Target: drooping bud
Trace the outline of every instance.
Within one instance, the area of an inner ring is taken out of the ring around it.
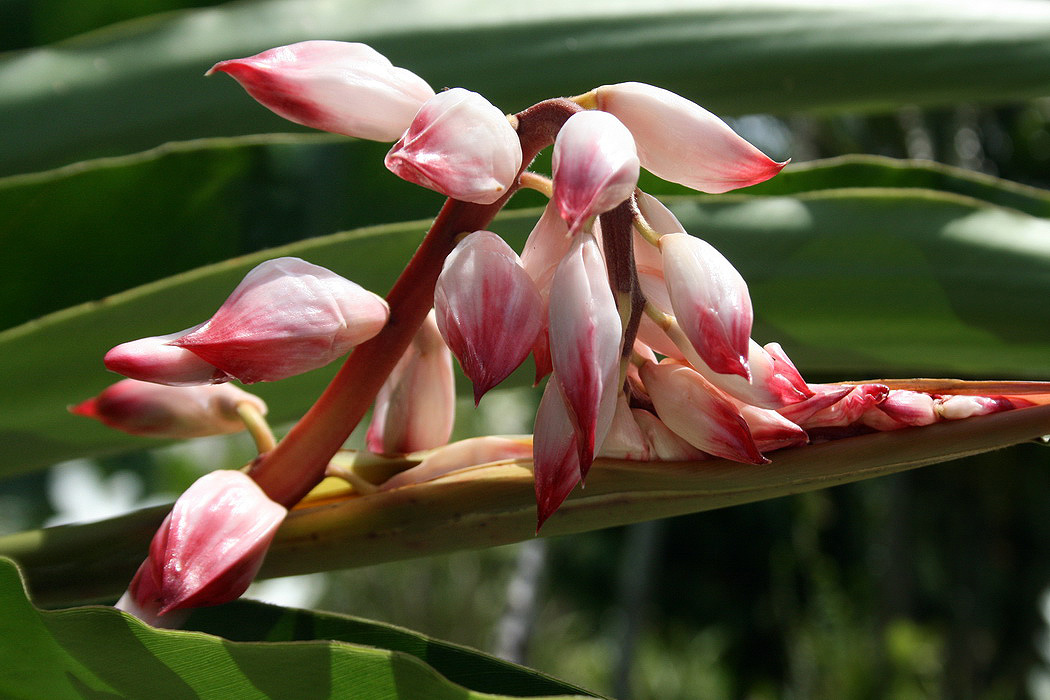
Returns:
[[[521,364],[531,351],[544,322],[544,306],[534,283],[523,267],[516,253],[497,235],[487,231],[477,231],[465,237],[447,258],[436,284],[434,302],[437,324],[443,338],[474,385],[475,405],[489,389],[502,381]]]
[[[169,344],[172,340],[191,333],[205,324],[200,324],[192,328],[168,335],[147,337],[117,345],[105,354],[104,363],[107,369],[132,379],[177,387],[185,387],[206,384],[213,384],[229,381],[232,377],[187,349]]]
[[[245,425],[238,415],[237,404],[247,401],[263,416],[268,410],[262,399],[229,384],[177,387],[126,379],[109,386],[97,396],[69,408],[70,413],[96,419],[107,426],[134,435],[164,438],[189,438],[238,432],[245,429]]]
[[[597,448],[601,445],[615,412],[619,375],[621,321],[596,241],[592,235],[585,233],[577,236],[570,251],[559,265],[552,281],[549,325],[550,343],[555,380],[560,384],[578,440],[580,469],[585,477]]]
[[[746,422],[734,405],[693,369],[670,360],[657,364],[646,362],[641,369],[641,376],[660,419],[669,428],[696,448],[713,455],[740,462],[762,464],[767,462],[757,447]]]
[[[386,323],[389,313],[386,302],[380,297],[322,267],[290,256],[264,262],[250,271],[211,319],[195,331],[172,340],[170,344],[191,351],[207,362],[243,382],[274,381],[319,368],[346,354],[352,348],[376,335]]]
[[[401,454],[438,447],[447,443],[453,428],[455,413],[455,392],[452,355],[442,338],[432,311],[427,317],[408,348],[378,393],[372,419],[367,432],[366,440],[369,451],[384,454]]]
[[[534,485],[537,503],[537,533],[543,524],[561,505],[572,490],[582,479],[580,465],[577,433],[573,428],[568,409],[556,378],[551,378],[546,386],[537,411],[534,429]]]
[[[385,165],[392,172],[403,179],[433,190],[457,200],[488,205],[499,199],[516,180],[523,159],[518,135],[504,114],[479,94],[458,87],[438,94],[426,102],[419,110],[408,129],[386,156]]]
[[[726,258],[707,242],[683,233],[664,235],[660,240],[666,284],[675,315],[684,333],[705,363],[715,372],[738,375],[750,380],[748,364],[749,343],[753,317],[753,311],[746,283],[740,274]]]
[[[269,499],[251,478],[239,471],[219,470],[203,476],[180,496],[171,512],[153,538],[148,557],[142,564],[117,607],[137,615],[149,623],[164,626],[169,613],[180,609],[216,605],[236,599],[244,592],[258,571],[278,527],[287,515],[285,508]]]
[[[599,87],[595,91],[598,108],[616,116],[633,134],[642,166],[659,177],[703,192],[720,193],[765,181],[778,173],[786,163],[776,163],[733,131],[726,123],[702,107],[673,92],[647,84],[630,82]]]
[[[224,72],[236,79],[252,97],[277,114],[293,122],[317,129],[375,141],[396,141],[409,126],[416,112],[435,93],[426,82],[410,71],[393,66],[389,60],[365,44],[318,40],[301,42],[268,50],[251,57],[219,62],[206,73]]]
[[[572,233],[582,230],[593,218],[614,208],[630,197],[636,187],[639,170],[639,162],[633,139],[629,130],[613,116],[603,112],[586,111],[573,114],[564,124],[556,137],[552,157],[553,193],[552,199]]]

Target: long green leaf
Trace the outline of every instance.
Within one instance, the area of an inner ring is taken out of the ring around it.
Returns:
[[[832,0],[806,2],[721,0],[700,5],[690,0],[660,0],[643,4],[627,0],[540,0],[520,5],[476,0],[373,3],[368,1],[273,0],[229,5],[127,23],[71,41],[0,57],[0,174],[36,170],[91,156],[137,151],[170,140],[282,130],[288,126],[259,107],[227,80],[203,80],[200,75],[217,60],[248,55],[269,47],[317,37],[366,41],[437,86],[462,86],[480,91],[509,112],[548,96],[580,93],[603,83],[640,80],[676,90],[722,113],[891,109],[902,104],[942,104],[960,101],[1011,101],[1050,93],[1050,5],[1032,1],[843,3]]]
[[[1050,376],[1050,325],[1044,300],[1050,292],[1050,221],[954,195],[917,190],[829,190],[798,197],[692,197],[671,201],[687,230],[707,238],[739,267],[750,286],[757,314],[756,337],[763,341],[778,340],[809,375],[868,376],[965,376],[1039,378]],[[95,394],[114,380],[99,361],[107,349],[124,340],[186,328],[210,316],[248,268],[268,257],[293,254],[327,266],[373,290],[385,291],[420,239],[425,221],[373,228],[306,241],[203,268],[69,310],[0,333],[0,443],[6,445],[0,475],[24,473],[63,459],[145,447],[158,443],[117,433],[65,412],[65,406]],[[269,403],[275,423],[296,419],[315,400],[334,368],[255,388]],[[493,227],[519,248],[539,212],[527,210],[504,214]]]
[[[16,566],[9,560],[0,557],[0,657],[0,695],[6,698],[80,699],[85,697],[258,699],[283,698],[360,698],[394,700],[494,700],[520,696],[579,697],[586,692],[538,673],[475,652],[384,625],[333,615],[319,615],[258,605],[240,604],[225,621],[202,614],[197,626],[236,632],[239,642],[201,633],[153,629],[114,609],[94,607],[56,611],[35,610],[27,598]],[[494,694],[477,690],[478,686],[497,689]],[[303,634],[310,628],[317,636]]]
[[[757,467],[717,459],[693,463],[653,463],[597,459],[583,489],[577,489],[544,526],[543,535],[560,535],[729,506],[823,488],[959,458],[1031,440],[1050,432],[1050,404],[918,428],[872,434],[770,453],[771,464]],[[523,460],[467,469],[436,480],[363,496],[350,496],[294,510],[279,531],[260,575],[267,577],[360,566],[445,552],[506,544],[533,537],[536,518],[531,462]],[[148,544],[167,509],[157,508],[94,524],[47,529],[0,538],[0,555],[12,556],[26,569],[35,598],[51,604],[118,596],[147,552]]]

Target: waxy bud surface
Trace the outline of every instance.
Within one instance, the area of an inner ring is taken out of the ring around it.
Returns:
[[[437,327],[433,310],[427,317],[408,348],[378,393],[372,419],[366,435],[367,446],[370,451],[383,454],[403,454],[437,447],[447,443],[453,428],[455,412],[455,391],[452,356]]]
[[[572,115],[564,124],[556,137],[552,157],[553,191],[552,201],[573,233],[581,230],[595,217],[614,208],[631,196],[637,184],[639,172],[639,161],[632,136],[629,130],[614,117],[604,112],[584,111]]]
[[[189,438],[238,432],[246,428],[237,412],[237,404],[244,402],[250,403],[263,416],[268,410],[262,399],[229,384],[177,387],[126,379],[109,386],[97,396],[69,408],[71,413],[96,419],[107,426],[134,435],[164,438]]]
[[[674,313],[684,333],[705,363],[715,372],[737,375],[749,380],[748,356],[753,313],[747,285],[740,274],[726,258],[708,243],[685,233],[667,234],[660,238],[664,275]]]
[[[139,569],[117,607],[134,613],[150,623],[164,624],[164,615],[179,609],[215,605],[234,600],[244,592],[258,571],[278,527],[287,515],[285,508],[269,499],[251,478],[239,471],[221,470],[204,475],[180,496],[171,512],[153,538],[148,557]]]
[[[544,323],[544,306],[539,293],[514,250],[496,234],[486,231],[477,231],[465,237],[447,258],[436,284],[434,302],[437,325],[445,341],[474,385],[475,405],[489,389],[498,384],[519,366],[529,354]]]
[[[147,337],[117,345],[105,354],[104,363],[107,369],[132,379],[177,387],[184,387],[225,382],[233,379],[230,375],[207,362],[190,350],[170,344],[173,340],[193,332],[204,324],[200,324],[190,329],[168,335]]]
[[[459,87],[436,94],[423,105],[407,130],[385,158],[385,167],[401,178],[458,200],[481,204],[491,204],[500,198],[515,182],[522,163],[521,147],[517,134],[504,114],[479,94]]]
[[[297,43],[268,50],[251,57],[218,62],[207,73],[226,72],[239,82],[251,96],[275,113],[293,122],[317,129],[375,141],[394,141],[400,137],[424,102],[434,96],[434,92],[424,80],[408,70],[393,66],[384,56],[365,44],[317,40]]]
[[[659,177],[703,192],[720,193],[765,181],[778,173],[786,163],[776,163],[733,131],[724,121],[702,107],[673,92],[647,84],[630,82],[599,87],[595,91],[598,108],[617,117],[633,134],[642,166]]]
[[[585,233],[577,236],[570,251],[559,265],[552,280],[549,319],[550,346],[555,379],[561,387],[578,440],[579,460],[582,473],[586,474],[595,453],[605,436],[615,412],[619,375],[621,321],[597,243],[592,235]]]
[[[274,381],[319,368],[344,355],[355,346],[375,336],[386,323],[389,313],[386,302],[380,297],[335,273],[297,258],[287,257],[264,262],[250,271],[211,319],[195,331],[169,342],[174,345],[191,351],[207,362],[243,382]]]

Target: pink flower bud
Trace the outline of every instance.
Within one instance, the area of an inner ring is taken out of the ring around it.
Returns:
[[[554,375],[561,387],[578,440],[580,469],[585,476],[596,449],[600,446],[615,412],[616,396],[619,392],[619,372],[621,329],[620,318],[597,243],[592,235],[585,233],[577,236],[570,251],[559,265],[552,280],[549,328]]]
[[[219,383],[229,381],[232,377],[187,349],[171,345],[170,341],[193,332],[205,324],[200,324],[192,328],[168,335],[147,337],[117,345],[105,354],[104,363],[109,370],[133,379],[176,387],[180,387]]]
[[[366,438],[368,449],[373,452],[385,454],[408,453],[437,447],[447,443],[453,428],[455,413],[455,392],[452,356],[438,331],[434,312],[431,312],[379,392]]]
[[[691,445],[665,425],[657,416],[643,409],[632,409],[636,423],[645,435],[651,447],[651,458],[655,461],[697,461],[711,458],[708,454]]]
[[[860,384],[852,387],[846,395],[831,405],[816,412],[804,419],[790,418],[790,410],[782,410],[781,413],[808,430],[816,428],[835,427],[844,427],[857,423],[865,412],[882,402],[890,392],[887,386],[880,384]],[[818,386],[810,386],[815,390],[819,391]],[[836,390],[831,388],[831,393]],[[799,405],[806,403],[802,401]]]
[[[622,392],[618,392],[615,413],[608,433],[602,442],[599,452],[599,456],[626,460],[647,461],[651,459],[651,449],[645,434],[636,421],[625,396]]]
[[[125,379],[105,389],[97,396],[69,408],[71,413],[96,419],[108,426],[130,434],[163,438],[189,438],[238,432],[246,428],[237,412],[237,405],[242,402],[250,402],[263,416],[268,410],[263,400],[230,384],[176,387]]]
[[[553,377],[546,386],[537,411],[534,429],[534,482],[537,504],[537,533],[543,524],[561,505],[572,490],[582,479],[579,458],[578,440],[560,386]]]
[[[558,265],[568,252],[572,242],[567,226],[553,202],[548,202],[543,213],[531,232],[524,246],[521,258],[523,267],[535,283],[542,302],[541,317],[545,321],[548,317],[551,282]],[[534,343],[533,352],[536,366],[535,383],[539,384],[540,380],[552,371],[548,330],[545,322]]]
[[[765,181],[779,172],[786,163],[776,163],[736,133],[722,120],[698,105],[672,92],[646,84],[631,82],[599,87],[595,90],[598,108],[616,116],[633,134],[642,166],[659,177],[703,192],[720,193]]]
[[[762,464],[767,462],[757,447],[746,422],[735,406],[693,369],[673,361],[666,360],[660,364],[646,363],[641,367],[641,377],[648,391],[657,414],[662,422],[693,446],[707,453],[740,462]]]
[[[451,473],[481,465],[520,459],[530,459],[533,454],[533,442],[529,437],[483,436],[458,441],[435,449],[431,452],[417,465],[395,475],[383,483],[379,489],[384,491],[429,481]]]
[[[861,423],[880,431],[893,430],[905,427],[929,425],[940,420],[933,397],[925,393],[903,390],[890,390],[885,399],[865,412],[861,417]]]
[[[665,278],[672,307],[684,333],[705,363],[718,373],[735,374],[750,380],[748,364],[749,344],[753,313],[746,283],[730,262],[708,243],[684,233],[664,235],[660,240]]]
[[[789,447],[804,445],[809,442],[809,438],[805,430],[773,410],[744,404],[738,406],[741,415],[746,422],[753,438],[760,451],[766,452]]]
[[[173,509],[153,538],[148,557],[139,569],[117,607],[137,615],[153,624],[165,625],[167,613],[180,609],[216,605],[236,599],[244,592],[258,571],[277,529],[288,513],[285,508],[269,499],[251,478],[239,471],[219,470],[201,477],[177,500]]]
[[[937,414],[946,420],[955,420],[994,413],[1006,410],[1012,410],[1014,406],[1010,399],[1002,397],[992,397],[961,395],[948,395],[937,398],[934,408]]]
[[[631,132],[614,117],[603,112],[585,111],[572,115],[563,125],[556,138],[552,155],[553,195],[552,200],[573,233],[582,229],[595,217],[614,208],[630,197],[636,187],[639,170],[639,162]]]
[[[251,57],[219,62],[207,72],[225,72],[237,80],[252,97],[277,114],[296,123],[330,132],[377,141],[394,141],[404,132],[423,103],[435,94],[427,83],[410,71],[393,66],[390,61],[367,45],[334,41],[306,41],[272,49]]]
[[[813,395],[808,398],[777,409],[779,413],[793,422],[800,425],[806,425],[811,416],[839,402],[853,391],[854,385],[830,384],[811,384],[807,386]]]
[[[465,237],[448,257],[436,284],[434,304],[438,329],[473,384],[476,405],[487,391],[501,382],[522,363],[532,349],[539,332],[545,324],[543,303],[534,283],[524,269],[516,253],[497,235],[487,231],[477,231]]]
[[[438,94],[426,102],[416,115],[408,129],[386,156],[385,165],[392,172],[403,179],[433,190],[457,200],[489,205],[499,199],[516,180],[522,163],[521,148],[517,133],[503,113],[479,94],[459,87]]]
[[[197,330],[170,341],[171,345],[189,350],[212,365],[246,383],[278,380],[321,367],[346,354],[351,348],[375,336],[386,323],[389,312],[386,302],[380,297],[322,267],[311,264],[297,258],[285,257],[265,262],[250,271],[211,319]]]

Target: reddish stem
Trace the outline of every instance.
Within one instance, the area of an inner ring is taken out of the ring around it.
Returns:
[[[433,304],[434,287],[446,256],[453,250],[458,234],[486,228],[518,188],[515,183],[501,199],[490,205],[478,205],[450,199],[442,208],[420,246],[386,298],[390,308],[390,321],[377,336],[356,348],[319,399],[272,451],[260,456],[252,466],[250,475],[274,501],[292,507],[323,479],[329,462],[364,416],[384,382],[408,346]],[[564,121],[581,108],[569,100],[556,99],[542,102],[516,115],[518,135],[521,142],[524,170],[539,151],[551,144]]]

